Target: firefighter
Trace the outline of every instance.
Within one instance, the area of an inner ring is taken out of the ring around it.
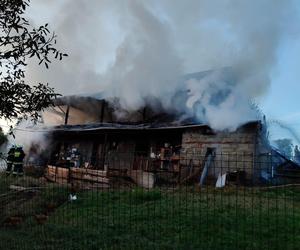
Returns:
[[[14,153],[14,163],[13,161],[14,169],[13,174],[18,175],[23,175],[23,162],[25,155],[24,150],[23,152],[22,145],[21,147],[20,145],[16,147]]]
[[[9,175],[10,175],[13,170],[14,152],[15,154],[15,146],[13,146],[9,149],[7,157],[7,165],[6,174]]]

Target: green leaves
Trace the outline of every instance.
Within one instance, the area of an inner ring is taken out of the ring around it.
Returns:
[[[56,37],[55,33],[51,32],[48,24],[35,28],[30,26],[29,22],[23,15],[31,0],[0,0],[0,64],[1,68],[0,79],[0,116],[7,119],[31,117],[35,120],[39,118],[39,112],[45,108],[53,104],[53,101],[58,95],[49,85],[40,83],[32,87],[32,84],[25,83],[25,77],[27,62],[28,58],[36,58],[39,64],[44,65],[47,70],[52,59],[61,60],[68,55],[59,51],[55,47],[56,41]]]

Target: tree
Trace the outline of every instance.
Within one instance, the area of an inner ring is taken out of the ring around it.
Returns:
[[[283,138],[285,139],[278,139],[274,141],[275,144],[279,151],[283,153],[286,157],[290,159],[292,158],[293,146],[292,140],[287,138]]]
[[[6,142],[7,142],[7,137],[3,132],[2,128],[0,126],[0,146]]]
[[[55,48],[56,40],[56,35],[48,29],[48,24],[35,28],[31,26],[28,20],[24,17],[24,13],[31,0],[0,0],[0,65],[1,69],[0,74],[0,117],[8,120],[26,118],[30,117],[35,121],[39,116],[40,111],[53,104],[53,100],[59,95],[47,84],[38,83],[37,85],[30,84],[25,82],[25,71],[28,59],[33,57],[38,59],[39,64],[43,64],[47,69],[52,59],[61,59],[68,55],[61,52]]]

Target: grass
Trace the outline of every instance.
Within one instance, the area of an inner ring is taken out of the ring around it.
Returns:
[[[38,225],[29,215],[24,223],[15,228],[0,228],[0,249],[70,249],[74,250],[91,249],[218,249],[226,250],[241,249],[298,249],[300,242],[300,197],[299,188],[291,188],[265,190],[242,188],[229,188],[221,190],[216,190],[212,188],[197,190],[193,188],[184,188],[180,190],[162,190],[156,189],[149,191],[138,189],[123,191],[118,190],[102,191],[90,191],[78,193],[76,201],[62,203],[49,217],[48,221],[42,225]],[[54,201],[59,198],[66,199],[68,191],[59,192],[59,189],[52,191],[43,193],[43,201]]]
[[[14,177],[12,176],[4,178],[0,176],[0,225],[4,223],[11,217],[17,217],[24,221],[33,216],[36,215],[49,213],[49,210],[52,210],[58,207],[66,201],[69,193],[67,188],[52,184],[48,184],[45,182],[35,178],[27,177]],[[9,188],[11,185],[24,187],[28,189],[24,192],[20,192]]]

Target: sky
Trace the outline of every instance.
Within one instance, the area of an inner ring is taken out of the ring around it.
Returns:
[[[62,44],[68,44],[68,35],[72,36],[74,34],[68,34],[68,31],[80,34],[75,38],[76,42],[73,44],[69,44],[69,46],[74,53],[78,57],[77,61],[83,61],[82,65],[75,62],[66,60],[63,65],[57,67],[60,68],[66,68],[67,63],[75,71],[73,72],[68,69],[63,73],[61,78],[68,82],[67,78],[75,83],[77,79],[86,79],[86,73],[87,69],[97,66],[93,72],[88,72],[89,78],[86,80],[92,82],[99,79],[99,74],[112,65],[112,71],[118,69],[118,65],[113,65],[116,56],[113,52],[119,49],[120,40],[126,40],[126,34],[120,29],[116,23],[121,20],[116,20],[111,12],[123,10],[118,5],[111,7],[109,1],[97,1],[103,3],[102,8],[99,9],[99,13],[94,11],[93,8],[86,5],[78,5],[78,8],[75,8],[75,2],[80,3],[85,1],[69,1],[65,0],[61,1],[37,0],[32,0],[30,9],[28,10],[28,14],[32,22],[38,25],[49,22],[51,27],[57,32],[62,41]],[[268,119],[270,126],[269,128],[271,139],[276,139],[285,137],[293,139],[290,133],[276,125],[276,120],[290,127],[295,131],[300,134],[300,98],[298,97],[300,92],[300,82],[299,84],[300,74],[299,68],[300,62],[300,38],[298,29],[293,27],[294,23],[289,31],[289,35],[285,35],[276,46],[276,62],[271,65],[270,74],[271,79],[270,84],[266,84],[267,88],[263,95],[259,95],[259,97],[255,98],[261,109]],[[198,28],[207,29],[214,29],[221,33],[226,37],[226,31],[228,27],[222,23],[206,22],[204,26],[195,26],[190,29],[195,33],[187,32],[177,39],[185,45],[180,48],[180,42],[178,48],[185,52],[185,53],[189,59],[185,61],[182,73],[190,73],[197,70],[207,70],[206,65],[199,63],[195,63],[195,59],[198,52],[195,46],[198,44],[193,44],[191,41],[199,39],[196,33]],[[179,31],[184,33],[190,23],[196,22],[193,19],[193,12],[189,17],[188,14],[195,8],[185,9],[185,5],[179,5],[183,2],[177,1],[178,5],[172,3],[172,1],[162,1],[167,5],[162,7],[173,9],[172,15],[176,18],[182,10],[182,12],[187,14],[182,20],[174,20],[175,28],[179,30],[173,34],[179,35]],[[230,53],[223,52],[218,43],[212,44],[209,46],[203,35],[204,33],[199,32],[205,42],[199,43],[199,55],[204,55],[212,62],[217,61],[221,59],[210,56],[211,51],[209,50],[216,50],[219,52],[224,53],[224,57],[231,57]],[[151,23],[152,27],[146,27],[154,31],[149,35],[154,36],[160,33],[163,37],[164,32],[168,32],[169,26],[165,26],[160,30],[159,24],[155,23],[151,17],[151,15],[146,16],[143,9],[138,9],[134,7],[132,12],[128,12],[138,17],[143,14],[142,19],[147,21],[143,24]],[[240,29],[237,23],[239,21],[225,15],[223,17],[222,8],[214,10],[214,5],[204,0],[204,5],[208,8],[212,15],[220,16],[230,22],[232,22],[237,25],[236,29]],[[235,15],[251,28],[260,29],[260,24],[252,26],[252,21],[255,25],[256,20],[249,19],[250,23],[247,23],[247,16],[241,17],[237,13],[228,11],[233,15]],[[159,17],[159,20],[168,21],[168,18],[162,10],[161,6],[155,3],[152,7]],[[85,53],[85,46],[94,50],[96,55],[102,55],[98,57],[89,56],[87,61],[84,57],[80,57],[82,53]],[[178,68],[179,66],[173,62],[178,59],[174,56],[174,60],[164,61],[160,62],[163,64],[170,64],[170,71]],[[266,15],[266,18],[262,17],[260,10],[258,8],[257,19],[262,21],[269,25],[269,20],[266,20],[269,14],[272,19],[272,11]],[[53,84],[59,88],[60,85],[55,85],[57,78],[53,77],[57,69],[54,65],[53,71],[49,71],[52,76],[49,77],[50,84]],[[136,22],[136,20],[132,20],[128,21],[125,15],[119,18],[124,21],[124,26],[132,27],[132,23]],[[131,42],[139,41],[139,39],[145,39],[151,46],[155,45],[151,39],[149,42],[147,37],[137,37],[137,39],[133,39],[129,36]],[[300,1],[295,0],[293,6],[297,6],[294,10],[297,15],[300,15]],[[261,1],[275,5],[269,7],[273,9],[277,2],[280,10],[280,4],[285,1],[269,1]],[[90,32],[84,27],[95,26],[96,29],[102,30],[100,31]],[[160,40],[161,44],[164,44],[166,50],[169,44],[165,41],[170,38],[167,37]],[[223,0],[221,1],[217,1],[217,3],[233,2],[236,5],[244,1],[231,1]],[[93,40],[95,39],[99,42],[97,44],[89,43],[86,38]],[[78,91],[85,91],[86,86],[89,86],[88,81],[82,88],[78,88]],[[250,6],[238,6],[237,10],[241,9],[242,11]],[[143,27],[133,26],[138,31],[144,31]],[[123,47],[129,52],[131,48],[125,43]],[[196,3],[202,1],[196,1],[190,0],[191,6]],[[161,78],[169,78],[168,74],[162,74]],[[143,66],[140,62],[138,70],[141,71]],[[82,17],[78,11],[88,14]],[[64,7],[66,3],[69,2],[69,8]],[[99,25],[95,25],[93,21],[99,21]],[[225,42],[231,43],[230,39],[235,39],[235,37],[231,38]],[[191,43],[191,50],[186,44]],[[126,78],[132,79],[130,74],[129,76],[125,75]],[[135,104],[140,100],[138,99],[132,103]],[[152,28],[156,25],[158,25],[156,29]],[[210,33],[213,37],[216,33]],[[93,88],[93,82],[89,87]],[[82,47],[77,44],[83,43]],[[207,50],[209,56],[205,55]],[[226,63],[222,66],[229,66]],[[274,10],[276,15],[278,10]],[[245,46],[250,45],[245,42]],[[34,72],[31,68],[29,72]],[[257,11],[254,7],[253,12]],[[207,48],[204,46],[206,41]],[[81,53],[76,54],[77,50]],[[78,16],[77,20],[73,18]],[[83,17],[85,20],[79,20]],[[69,30],[65,28],[69,26]],[[97,36],[101,34],[101,38]],[[196,37],[188,37],[192,35]],[[174,52],[170,51],[170,55]],[[222,65],[222,61],[218,66]],[[119,67],[123,67],[122,63]],[[1,120],[0,124],[4,124]],[[240,57],[237,61],[240,62]],[[260,1],[253,1],[259,3]],[[82,21],[82,28],[80,25]],[[176,37],[169,36],[176,39]],[[229,61],[223,60],[227,63]],[[213,63],[207,65],[214,65]],[[150,66],[146,64],[145,67]],[[295,145],[297,143],[294,139]],[[63,88],[61,91],[65,91]],[[131,96],[128,97],[130,100]],[[152,2],[157,3],[157,1]],[[69,89],[71,88],[67,85]]]
[[[300,134],[300,83],[300,72],[299,68],[300,62],[300,39],[287,40],[283,43],[278,52],[278,64],[273,71],[272,79],[272,83],[269,90],[263,99],[261,100],[260,105],[263,111],[270,120],[278,120],[291,127],[298,133]],[[272,137],[277,138],[286,137],[291,139],[291,135],[286,131],[281,129],[275,125],[271,125],[270,132]]]

